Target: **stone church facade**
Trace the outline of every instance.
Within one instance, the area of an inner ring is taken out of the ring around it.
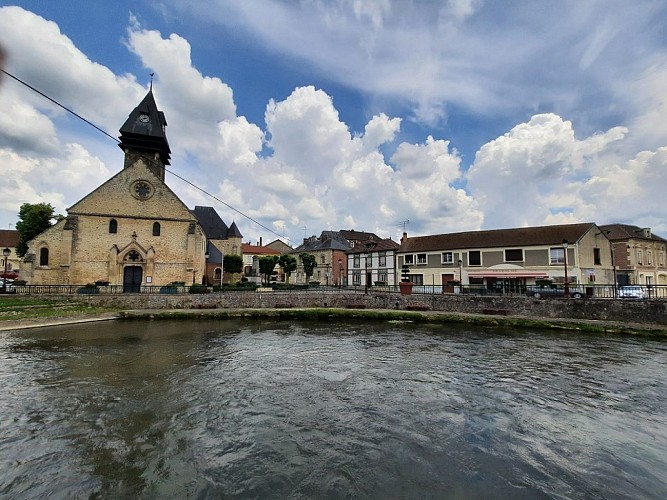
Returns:
[[[120,130],[120,146],[125,155],[124,168],[92,192],[68,209],[66,217],[30,241],[21,268],[21,278],[32,284],[60,284],[81,285],[98,281],[107,281],[112,285],[123,285],[123,291],[137,292],[141,286],[160,286],[175,282],[190,284],[206,282],[206,255],[210,244],[195,211],[189,209],[165,183],[165,167],[169,165],[170,151],[165,135],[166,121],[163,113],[157,109],[151,89],[141,103],[131,112],[127,121]],[[241,235],[234,224],[235,231],[230,236],[229,247],[241,249]]]

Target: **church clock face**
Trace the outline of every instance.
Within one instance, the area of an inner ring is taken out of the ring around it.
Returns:
[[[146,200],[153,196],[154,190],[153,186],[147,181],[143,180],[138,180],[133,183],[131,187],[131,192],[134,197],[140,200]]]

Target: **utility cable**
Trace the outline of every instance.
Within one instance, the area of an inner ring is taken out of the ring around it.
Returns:
[[[190,181],[161,165],[159,165],[164,170],[177,178],[208,196],[269,232],[294,244],[292,240],[283,236],[232,206]],[[120,140],[94,124],[72,110],[29,84],[3,69],[0,67],[0,71],[21,84],[45,98],[94,128],[120,145]],[[152,163],[157,164],[154,160],[149,159]]]

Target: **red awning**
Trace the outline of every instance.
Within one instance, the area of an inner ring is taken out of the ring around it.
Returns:
[[[526,271],[522,272],[513,272],[505,270],[499,270],[497,271],[486,271],[468,272],[468,277],[489,278],[548,278],[548,274],[543,272],[530,272]]]

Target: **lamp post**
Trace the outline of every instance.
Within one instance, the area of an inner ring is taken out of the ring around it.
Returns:
[[[10,254],[11,254],[11,250],[8,248],[4,248],[2,252],[4,257],[4,274],[2,288],[2,292],[3,294],[7,292],[7,287],[6,283],[7,277],[8,259]]]
[[[224,254],[225,253],[221,252],[221,266],[220,281],[220,285],[221,287],[223,283],[224,269]]]
[[[368,292],[368,285],[369,287],[368,280],[368,258],[369,254],[368,249],[364,251],[365,265],[365,294],[369,293]]]
[[[209,266],[208,266],[210,255],[208,251],[204,254],[205,260],[205,269],[204,273],[205,285],[208,285],[208,276]]]
[[[564,251],[564,297],[568,299],[570,295],[569,292],[569,286],[567,257],[568,241],[565,239],[563,239],[562,244]]]
[[[463,263],[462,259],[460,259],[458,260],[459,268],[459,289],[462,294],[463,292],[463,282],[462,267],[462,263]]]
[[[338,281],[339,287],[342,287],[343,281],[343,266],[342,259],[339,258],[338,260],[339,272],[339,279]]]

